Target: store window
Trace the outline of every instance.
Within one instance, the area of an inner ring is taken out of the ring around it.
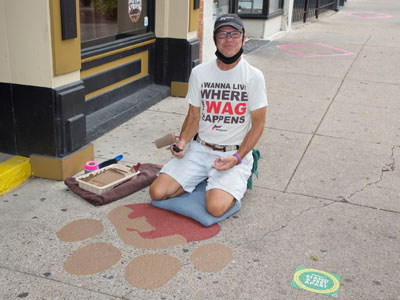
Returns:
[[[231,0],[214,0],[213,3],[213,9],[214,15],[213,13],[214,22],[219,16],[230,13],[230,8]]]
[[[250,17],[248,18],[255,17],[266,18],[270,15],[282,12],[283,4],[283,0],[237,0],[237,10],[238,14],[242,17]]]
[[[238,13],[243,14],[262,14],[263,8],[263,0],[239,0],[238,3]]]
[[[269,0],[269,14],[272,14],[282,10],[283,8],[283,0]]]
[[[119,39],[131,36],[143,34],[152,30],[150,20],[152,18],[149,6],[151,0],[79,0],[80,16],[80,24],[82,48],[91,46]]]

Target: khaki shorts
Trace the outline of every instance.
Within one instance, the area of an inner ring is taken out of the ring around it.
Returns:
[[[253,164],[253,159],[251,151],[242,159],[242,163],[233,167],[229,170],[221,171],[211,168],[216,158],[221,157],[229,156],[233,155],[236,151],[225,152],[215,151],[208,147],[200,144],[195,141],[191,141],[187,149],[183,158],[174,158],[165,165],[160,172],[170,176],[179,183],[186,192],[192,192],[199,183],[208,178],[206,190],[217,189],[223,190],[231,194],[237,201],[241,201],[242,198],[247,189],[247,182],[250,175]]]

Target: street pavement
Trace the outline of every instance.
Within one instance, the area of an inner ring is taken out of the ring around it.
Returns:
[[[263,71],[266,80],[269,103],[264,133],[256,147],[260,150],[259,177],[253,179],[253,188],[244,196],[242,208],[236,215],[220,223],[221,231],[213,238],[162,249],[139,249],[123,243],[107,214],[118,206],[139,203],[149,203],[148,188],[107,205],[95,207],[75,195],[61,182],[32,177],[19,187],[0,198],[0,299],[265,299],[269,300],[330,299],[315,290],[305,290],[291,286],[297,266],[341,275],[337,298],[348,300],[400,300],[400,56],[400,7],[396,0],[349,0],[339,12],[327,15],[303,25],[247,54],[244,58]],[[167,150],[155,148],[154,140],[170,132],[178,134],[188,107],[183,98],[169,97],[95,141],[95,160],[101,161],[123,154],[121,164],[132,165],[138,162],[164,164],[172,157]],[[132,260],[147,254],[164,254],[178,259],[182,263],[178,273],[158,288],[136,288],[126,280],[125,269]],[[111,244],[122,253],[121,261],[104,271],[89,275],[74,275],[67,272],[63,263],[78,249],[99,242]],[[216,272],[205,272],[194,266],[190,255],[200,246],[215,243],[232,249],[233,256],[226,267]],[[66,242],[59,239],[56,233],[67,224],[80,219],[99,220],[105,228],[101,233],[84,241]]]

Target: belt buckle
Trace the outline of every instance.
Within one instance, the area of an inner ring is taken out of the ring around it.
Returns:
[[[226,147],[225,146],[217,147],[217,145],[212,145],[212,149],[217,151],[221,151],[226,152]]]
[[[210,144],[202,140],[199,137],[195,140],[197,141],[201,144],[205,146],[207,146],[214,150],[215,151],[221,151],[225,152],[227,151],[226,146],[221,146],[219,147],[215,144]]]

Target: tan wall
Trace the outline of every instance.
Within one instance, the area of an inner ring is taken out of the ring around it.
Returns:
[[[1,10],[5,16],[5,28],[7,33],[10,73],[10,77],[8,81],[12,83],[38,86],[51,87],[53,78],[52,75],[52,58],[50,33],[49,4],[49,0],[21,0],[15,1],[1,0],[3,6]]]
[[[10,82],[11,80],[10,67],[9,63],[9,59],[8,40],[6,26],[6,20],[5,1],[7,0],[0,0],[0,67],[0,82]]]
[[[53,57],[51,39],[50,6],[50,2],[55,0],[20,0],[16,1],[0,0],[0,82],[7,82],[17,84],[55,88],[56,87],[71,83],[80,79],[79,70],[59,76],[54,76],[53,67]]]
[[[58,0],[20,0],[16,1],[0,0],[0,63],[2,67],[0,71],[0,81],[21,84],[54,88],[63,85],[79,80],[79,72],[76,68],[62,75],[55,76],[53,50],[51,28],[51,12],[50,2]],[[189,32],[190,21],[190,5],[192,0],[170,0],[166,1],[156,1],[155,31],[157,37],[163,37],[189,39],[197,37],[197,31]],[[56,50],[56,54],[61,52]],[[63,44],[71,43],[68,41]]]
[[[203,24],[203,41],[202,56],[203,60],[201,61],[205,62],[216,58],[215,54],[216,48],[213,39],[213,30],[214,26],[213,11],[213,0],[204,0]]]
[[[189,23],[190,19],[189,14],[190,2],[191,0],[170,0],[166,1],[156,1],[155,24],[155,33],[157,37],[164,38],[173,38],[190,39],[197,36],[196,31],[188,33],[189,27]]]
[[[61,86],[75,82],[80,80],[80,70],[78,70],[67,74],[56,76],[53,77],[52,88],[56,88]]]

